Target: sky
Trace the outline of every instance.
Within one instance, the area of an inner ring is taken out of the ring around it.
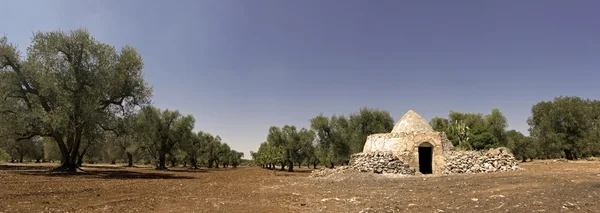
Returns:
[[[153,87],[153,102],[159,108],[177,109],[184,114],[192,114],[197,120],[196,129],[218,135],[234,149],[245,152],[245,158],[265,140],[270,126],[294,125],[309,128],[309,119],[321,113],[328,115],[353,113],[365,106],[389,111],[396,122],[411,108],[428,120],[434,117],[447,117],[450,111],[486,113],[498,107],[508,120],[509,128],[528,134],[526,121],[534,104],[560,96],[576,96],[600,100],[600,12],[600,1],[588,0],[567,1],[557,0],[506,1],[474,0],[470,1],[326,0],[283,1],[279,0],[182,0],[172,1],[138,0],[116,1],[36,0],[3,0],[0,15],[0,31],[23,51],[29,44],[33,32],[87,28],[97,40],[119,47],[132,44],[144,57],[144,77]]]

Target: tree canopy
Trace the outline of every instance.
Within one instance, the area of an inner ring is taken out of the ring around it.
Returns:
[[[116,117],[125,116],[138,106],[147,104],[151,93],[151,88],[143,79],[143,62],[139,53],[132,46],[125,46],[118,51],[112,46],[95,40],[87,30],[35,32],[24,58],[14,44],[9,43],[7,37],[0,38],[0,95],[3,100],[0,104],[1,122],[10,122],[4,134],[15,136],[16,140],[29,139],[37,136],[52,137],[59,147],[62,157],[61,169],[73,171],[77,168],[76,161],[83,141],[92,139],[86,133],[109,129]]]
[[[600,123],[600,101],[585,99],[578,97],[561,96],[556,98],[552,101],[543,101],[538,103],[532,107],[532,114],[528,121],[530,128],[530,135],[538,141],[540,150],[539,155],[544,158],[565,157],[568,159],[575,159],[586,156],[597,155],[600,153],[600,143],[599,141],[600,131],[599,127]]]
[[[166,169],[167,154],[173,166],[178,162],[188,163],[196,169],[198,161],[206,159],[209,163],[238,166],[241,160],[242,154],[232,149],[225,143],[221,143],[219,136],[213,137],[207,133],[193,131],[195,120],[191,115],[182,115],[176,110],[161,110],[151,105],[151,86],[143,79],[143,70],[144,64],[141,56],[134,47],[127,45],[119,49],[96,40],[85,28],[66,32],[62,31],[38,32],[34,33],[30,44],[23,55],[5,36],[0,39],[0,118],[0,142],[3,158],[10,154],[11,161],[22,161],[26,157],[39,161],[46,159],[62,161],[58,170],[67,171],[74,171],[86,160],[91,163],[102,160],[114,162],[118,159],[126,157],[130,167],[136,155],[142,161],[148,158],[156,163],[157,169]]]
[[[450,111],[448,118],[435,117],[431,119],[430,124],[435,131],[445,132],[449,140],[452,141],[454,146],[464,149],[477,149],[475,150],[494,148],[502,146],[507,146],[506,136],[507,120],[505,116],[497,109],[492,109],[491,114],[485,115],[478,113],[465,113],[454,111]]]

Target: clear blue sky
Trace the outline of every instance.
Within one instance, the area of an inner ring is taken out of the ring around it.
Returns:
[[[175,109],[194,115],[197,120],[196,129],[218,134],[235,149],[245,152],[247,159],[249,150],[256,150],[260,142],[264,141],[269,126],[289,124],[308,128],[310,118],[322,112],[327,115],[352,113],[364,106],[387,109],[397,121],[408,109],[414,109],[428,120],[435,116],[447,117],[449,110],[486,113],[498,107],[509,120],[509,128],[528,134],[526,120],[533,104],[562,95],[573,95],[599,100],[600,54],[600,2],[591,0],[474,1],[326,0],[283,1],[279,0],[210,0],[145,1],[141,0],[65,1],[50,1],[3,0],[0,15],[0,30],[23,49],[28,45],[33,31],[64,30],[87,27],[98,40],[117,46],[131,44],[139,50],[144,58],[146,80],[154,86],[154,100],[157,107]]]

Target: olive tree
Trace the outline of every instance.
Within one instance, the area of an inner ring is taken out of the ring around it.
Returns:
[[[166,157],[180,141],[184,140],[185,133],[193,131],[195,121],[194,118],[190,115],[184,117],[177,111],[166,110],[162,111],[160,109],[150,106],[149,106],[142,109],[136,125],[139,130],[140,146],[156,159],[156,169],[166,169]]]
[[[194,134],[193,132],[189,132],[187,136],[186,135],[186,140],[183,140],[180,144],[180,148],[186,155],[186,157],[190,164],[190,167],[194,169],[198,169],[198,161],[202,153],[202,148],[206,142],[205,142],[208,138],[206,133],[199,131],[198,133]]]
[[[140,55],[132,46],[125,46],[119,51],[112,46],[98,41],[84,28],[68,32],[56,31],[35,33],[24,57],[17,49],[16,45],[9,43],[7,37],[0,38],[0,106],[0,125],[9,126],[5,134],[13,135],[17,140],[28,139],[38,136],[53,138],[60,150],[62,157],[62,163],[58,170],[75,171],[77,167],[77,159],[82,143],[86,138],[85,133],[99,128],[107,130],[112,119],[133,112],[137,106],[146,104],[152,90],[143,79],[142,73],[143,63]]]

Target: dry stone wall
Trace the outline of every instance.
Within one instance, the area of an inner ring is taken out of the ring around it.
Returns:
[[[481,173],[502,172],[519,170],[521,169],[518,165],[518,161],[507,148],[498,148],[485,151],[444,151],[444,169],[442,174]],[[381,174],[392,174],[415,175],[417,170],[412,167],[404,160],[408,156],[399,156],[392,152],[382,151],[374,151],[376,152],[359,153],[353,154],[350,158],[349,166],[339,167],[332,169],[315,170],[311,176],[316,177],[322,177],[345,171],[354,171]]]
[[[491,149],[487,151],[450,151],[445,153],[446,160],[444,174],[469,173],[481,173],[500,172],[520,170],[517,160],[507,148],[498,148],[496,149]]]
[[[397,157],[391,152],[378,151],[378,152],[358,153],[354,154],[350,157],[349,168],[362,172],[370,172],[384,174],[401,174],[414,175],[416,170],[409,168],[409,164],[405,164],[402,160]]]

